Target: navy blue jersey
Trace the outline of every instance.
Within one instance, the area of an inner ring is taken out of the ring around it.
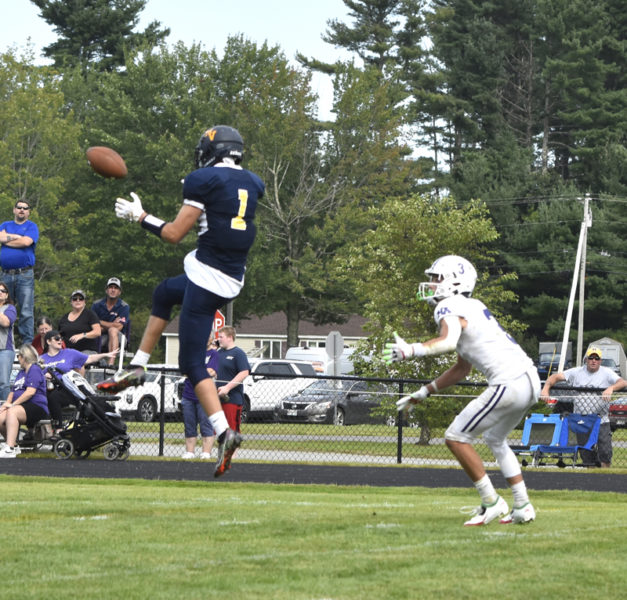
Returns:
[[[256,229],[253,221],[258,201],[263,195],[265,187],[258,175],[244,169],[220,166],[202,168],[192,172],[184,179],[183,196],[185,202],[203,209],[204,213],[199,220],[200,226],[196,257],[199,261],[212,267],[231,277],[241,281],[244,275],[247,254],[255,238]]]

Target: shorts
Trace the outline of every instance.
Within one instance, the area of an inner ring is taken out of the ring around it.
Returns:
[[[197,437],[198,427],[202,437],[211,437],[215,435],[214,429],[201,404],[196,400],[191,400],[183,397],[181,402],[183,415],[185,438],[193,438]]]
[[[538,401],[540,390],[540,380],[534,369],[505,384],[491,385],[479,396],[470,402],[457,416],[446,431],[445,435],[446,439],[471,444],[483,434],[493,442],[497,443],[506,439],[509,434],[523,418],[530,407]]]
[[[235,431],[240,432],[241,419],[242,409],[242,405],[234,404],[235,403],[222,403],[222,408],[225,414],[229,427]]]
[[[47,411],[41,406],[36,404],[29,400],[19,405],[25,410],[27,420],[26,423],[27,427],[33,427],[38,421],[43,420],[49,419],[49,415]]]

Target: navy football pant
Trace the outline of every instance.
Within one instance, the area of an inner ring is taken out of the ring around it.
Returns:
[[[155,288],[153,295],[152,315],[170,321],[172,308],[176,305],[182,305],[179,321],[179,367],[182,373],[187,376],[194,386],[202,380],[210,378],[205,365],[206,350],[216,311],[226,304],[229,300],[204,289],[191,282],[186,275],[182,274],[178,276],[164,280]]]

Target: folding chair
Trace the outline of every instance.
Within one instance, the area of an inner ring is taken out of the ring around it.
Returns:
[[[558,443],[547,445],[539,445],[534,454],[534,466],[541,464],[543,459],[558,459],[557,466],[562,468],[566,466],[564,459],[569,458],[572,462],[571,466],[575,468],[578,454],[582,450],[593,450],[597,443],[601,420],[599,416],[592,414],[584,415],[573,413],[564,417]],[[593,466],[582,462],[580,466]]]
[[[550,446],[557,445],[559,441],[562,428],[562,416],[558,414],[549,414],[533,413],[528,415],[524,423],[522,436],[521,445],[509,445],[516,456],[530,456],[534,457],[537,450],[540,445],[546,445]],[[523,466],[527,466],[528,461],[524,458],[521,462]]]

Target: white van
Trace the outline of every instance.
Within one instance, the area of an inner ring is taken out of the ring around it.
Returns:
[[[313,366],[317,374],[333,375],[334,363],[333,359],[328,356],[325,348],[321,347],[290,347],[286,353],[285,358],[289,360],[297,360],[310,362]],[[339,361],[339,367],[336,376],[343,375],[352,374],[354,369],[352,361],[350,358],[354,350],[354,347],[345,347]]]

